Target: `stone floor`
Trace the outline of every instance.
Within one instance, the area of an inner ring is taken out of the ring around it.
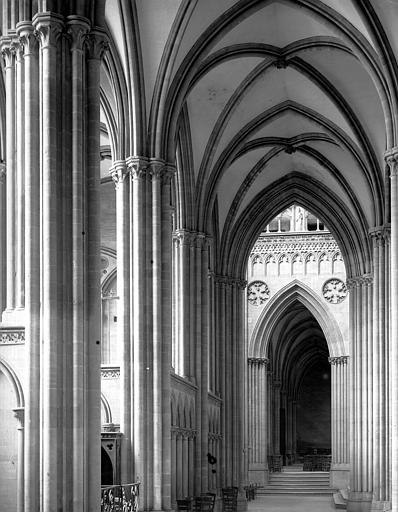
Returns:
[[[248,503],[248,512],[332,512],[336,511],[332,503],[332,496],[274,496],[258,496],[255,500]]]

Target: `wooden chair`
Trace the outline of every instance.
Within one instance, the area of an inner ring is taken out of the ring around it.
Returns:
[[[191,511],[192,507],[192,498],[188,497],[184,499],[176,499],[178,511]]]
[[[238,487],[230,487],[228,488],[223,488],[222,490],[223,504],[223,508],[224,512],[236,512],[237,508]]]

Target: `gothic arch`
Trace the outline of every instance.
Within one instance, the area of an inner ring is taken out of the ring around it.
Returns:
[[[17,403],[16,404],[16,408],[20,408],[24,407],[25,403],[23,389],[19,379],[16,373],[12,368],[5,360],[4,358],[0,356],[0,371],[6,376],[10,383],[14,391],[16,398]]]
[[[249,345],[249,357],[267,357],[269,341],[273,331],[286,310],[293,302],[298,301],[302,303],[312,314],[319,324],[325,336],[329,351],[330,356],[332,357],[346,354],[345,344],[340,330],[336,321],[319,299],[315,293],[307,286],[296,279],[283,288],[274,296],[269,301],[267,305],[262,312],[253,331]]]
[[[266,225],[280,212],[295,203],[310,211],[325,222],[339,245],[346,267],[347,277],[360,276],[371,272],[371,250],[368,232],[369,228],[366,224],[360,212],[354,217],[348,213],[344,205],[336,194],[319,181],[297,172],[293,172],[275,182],[257,194],[228,231],[223,233],[221,243],[221,260],[219,273],[227,275],[231,274],[243,279],[246,272],[246,267],[250,251],[259,235]]]
[[[110,405],[107,399],[103,393],[101,391],[101,405],[103,409],[104,413],[105,424],[106,423],[112,423],[112,413]]]

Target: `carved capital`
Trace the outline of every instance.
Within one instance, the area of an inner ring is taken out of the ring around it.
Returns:
[[[14,415],[18,422],[18,429],[23,429],[24,427],[24,407],[20,407],[13,409]]]
[[[129,157],[126,161],[127,166],[131,174],[131,177],[133,180],[146,179],[148,175],[148,159],[141,157],[135,156],[133,157]]]
[[[21,42],[20,38],[17,38],[19,39],[14,41],[15,53],[16,62],[19,64],[23,61],[24,55],[24,48]]]
[[[97,28],[86,35],[85,40],[85,44],[87,52],[88,59],[101,60],[109,47],[108,38],[105,32]]]
[[[269,362],[269,360],[268,358],[250,357],[249,356],[248,361],[249,366],[268,366]]]
[[[69,39],[71,47],[71,51],[78,51],[83,52],[84,46],[86,39],[88,33],[90,29],[90,25],[89,21],[85,18],[78,16],[69,16],[67,23],[67,28],[66,32]]]
[[[30,25],[23,26],[19,32],[20,36],[19,38],[20,44],[23,49],[25,57],[33,54],[37,54],[39,45],[39,43],[36,32],[33,29],[32,25],[28,24]]]
[[[370,286],[373,282],[373,276],[370,274],[365,274],[361,276],[350,277],[352,278],[347,279],[347,286],[348,290],[349,290],[360,287],[361,286]]]
[[[1,184],[5,183],[6,179],[6,166],[5,162],[0,162],[0,184]]]
[[[15,43],[10,40],[8,41],[2,41],[1,49],[1,53],[4,61],[5,67],[5,69],[12,68],[14,67],[15,63],[15,58],[16,54]]]
[[[385,239],[384,234],[384,228],[383,226],[379,226],[369,230],[369,235],[373,241],[374,245],[379,246],[385,245],[384,244]]]
[[[111,177],[115,184],[116,189],[124,182],[126,177],[130,174],[130,172],[127,168],[126,162],[123,160],[119,160],[121,161],[115,161],[110,169],[109,173]]]
[[[58,42],[62,34],[64,28],[63,17],[55,14],[39,14],[34,17],[33,22],[35,29],[35,33],[40,43],[41,49],[54,48],[58,45]]]
[[[224,275],[215,275],[215,281],[218,283],[229,286],[235,286],[240,289],[245,289],[247,285],[247,281],[245,280],[240,279],[236,277]]]
[[[389,224],[385,226],[383,231],[383,235],[385,243],[388,244],[390,243],[391,233],[391,227]]]
[[[174,236],[175,239],[180,242],[181,245],[186,245],[190,247],[194,245],[195,239],[195,232],[188,230],[184,229],[180,229],[175,231]]]
[[[341,356],[329,357],[328,360],[331,365],[343,365],[348,363],[348,357],[350,356],[345,355],[343,356]]]
[[[385,152],[384,157],[390,171],[390,177],[394,177],[398,175],[398,147],[395,147],[390,150]]]
[[[162,184],[169,184],[174,176],[176,171],[175,166],[164,161],[159,159],[150,159],[149,170],[151,176],[153,181],[160,180]]]

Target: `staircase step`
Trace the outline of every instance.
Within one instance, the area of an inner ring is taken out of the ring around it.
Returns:
[[[284,489],[276,489],[269,488],[265,489],[260,490],[262,491],[257,490],[257,495],[270,495],[274,494],[283,495],[326,495],[332,496],[335,490],[329,489],[288,489],[290,490]]]
[[[285,471],[278,473],[272,473],[270,476],[270,480],[267,486],[257,489],[257,495],[264,495],[277,494],[280,495],[327,495],[331,496],[338,491],[329,488],[329,472],[291,472]]]
[[[343,497],[340,492],[338,492],[333,494],[333,499],[334,505],[336,509],[346,509],[347,507],[346,501]]]

